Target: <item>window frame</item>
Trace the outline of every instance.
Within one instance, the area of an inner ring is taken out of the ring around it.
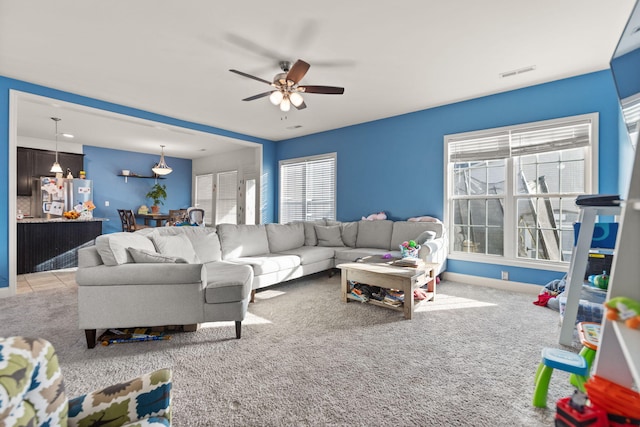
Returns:
[[[325,217],[334,220],[336,219],[337,205],[337,152],[332,152],[323,154],[287,159],[279,161],[278,176],[278,222],[282,224],[283,218],[282,219],[283,211],[283,167],[321,160],[333,160],[333,176],[332,189],[333,193],[332,208],[332,213],[331,217]]]
[[[542,127],[560,127],[586,121],[590,122],[590,143],[585,147],[584,172],[584,188],[585,194],[598,194],[598,184],[599,114],[595,112],[586,114],[507,126],[476,131],[444,135],[444,183],[443,218],[447,228],[447,233],[452,236],[453,225],[451,207],[451,196],[453,192],[453,162],[449,162],[449,149],[452,142],[468,139],[480,138],[503,133],[521,132],[527,129],[532,129]],[[537,260],[517,257],[517,239],[518,231],[516,217],[518,197],[514,194],[514,185],[516,178],[515,161],[514,156],[508,155],[505,173],[505,207],[503,240],[504,255],[493,255],[468,252],[452,252],[453,246],[451,241],[448,250],[448,259],[484,263],[556,271],[566,271],[570,263],[565,261]],[[549,196],[556,196],[555,192]]]

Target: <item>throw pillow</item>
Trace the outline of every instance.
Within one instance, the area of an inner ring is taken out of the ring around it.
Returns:
[[[147,250],[142,249],[130,248],[127,248],[130,254],[136,263],[187,263],[186,259],[179,257],[174,257],[165,255],[155,252]]]
[[[322,226],[316,225],[314,226],[318,240],[318,246],[333,247],[344,246],[341,236],[341,230],[339,225],[327,226]]]
[[[164,255],[183,258],[190,264],[197,264],[201,263],[195,252],[194,248],[188,237],[183,234],[170,236],[164,236],[153,234],[151,238],[158,252]]]
[[[425,230],[427,231],[422,232],[415,240],[417,244],[421,245],[428,241],[434,240],[436,235],[436,231]]]
[[[96,238],[96,248],[102,260],[105,265],[112,266],[134,262],[126,248],[132,247],[140,249],[154,250],[154,245],[151,240],[139,233],[121,232],[101,235]]]

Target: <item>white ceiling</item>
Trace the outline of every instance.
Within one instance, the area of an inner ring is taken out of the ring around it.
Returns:
[[[206,0],[150,0],[94,2],[66,0],[0,1],[0,75],[201,124],[271,140],[287,139],[605,69],[636,0],[439,1],[431,0],[386,1],[344,0],[307,1],[287,5],[257,0],[226,2]],[[51,114],[64,118],[59,129],[92,139],[86,144],[157,153],[159,143],[167,144],[166,155],[189,158],[213,154],[216,146],[230,139],[164,130],[115,118],[111,113],[99,124],[100,114],[31,99],[20,104],[19,134],[39,138],[52,138]],[[232,68],[269,80],[279,71],[278,61],[302,59],[312,64],[301,84],[343,86],[345,95],[305,94],[306,109],[283,114],[265,98],[245,103],[240,99],[269,90],[268,85],[228,72]],[[531,66],[536,70],[503,79],[499,74]]]

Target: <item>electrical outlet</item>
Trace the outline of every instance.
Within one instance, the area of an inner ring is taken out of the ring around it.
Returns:
[[[509,280],[509,275],[508,271],[501,271],[501,279],[504,280]]]
[[[109,207],[110,206],[110,202],[109,201],[105,201],[105,207]]]

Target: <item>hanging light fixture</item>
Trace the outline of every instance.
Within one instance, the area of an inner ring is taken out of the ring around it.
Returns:
[[[53,119],[55,123],[55,146],[56,156],[55,161],[52,166],[50,170],[50,172],[55,173],[62,173],[63,171],[58,161],[58,122],[62,119],[55,117],[51,117],[52,121]]]
[[[155,174],[160,175],[166,175],[172,172],[172,168],[167,165],[164,158],[164,154],[163,150],[165,145],[161,145],[161,157],[159,163],[152,168],[152,170]]]

